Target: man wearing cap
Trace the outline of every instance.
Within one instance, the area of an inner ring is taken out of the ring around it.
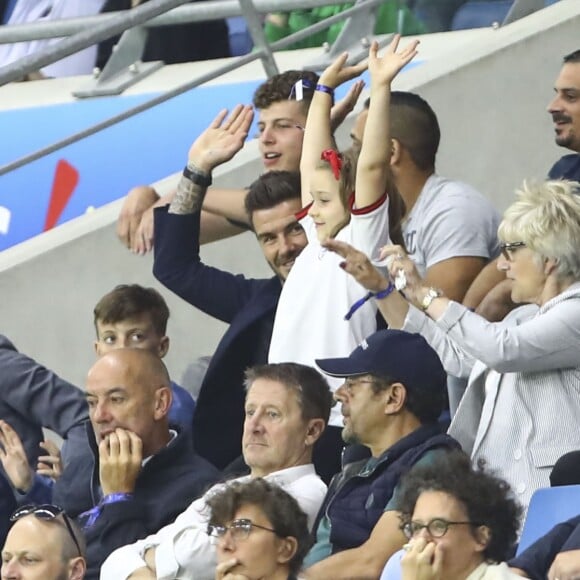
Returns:
[[[400,477],[415,464],[432,461],[435,454],[460,447],[456,441],[441,431],[437,420],[444,406],[446,387],[446,374],[437,355],[421,335],[395,330],[382,330],[370,336],[346,358],[316,360],[317,364],[325,374],[346,379],[335,394],[344,418],[343,438],[346,443],[359,443],[369,448],[372,457],[345,465],[342,471],[333,479],[319,514],[315,544],[305,560],[306,579],[378,578],[388,558],[405,544],[397,508],[397,488]]]

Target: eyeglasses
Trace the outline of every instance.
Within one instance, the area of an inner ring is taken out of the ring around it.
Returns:
[[[42,520],[49,521],[56,520],[61,514],[65,525],[77,549],[79,556],[82,556],[82,551],[69,519],[62,507],[50,504],[43,504],[41,505],[26,505],[21,507],[14,512],[10,518],[10,522],[14,522],[22,518],[31,514]]]
[[[448,521],[441,518],[437,518],[430,521],[426,524],[412,521],[406,523],[401,526],[402,531],[408,539],[411,539],[417,535],[422,529],[426,529],[430,536],[434,538],[439,538],[444,536],[447,532],[450,526],[459,525],[471,525],[475,526],[479,525],[472,522],[460,521]]]
[[[376,380],[366,379],[352,379],[348,378],[344,381],[343,385],[348,394],[352,396],[353,388],[359,385],[366,384],[376,384],[377,382]]]
[[[499,246],[501,252],[504,258],[508,261],[513,261],[513,250],[526,246],[526,243],[522,241],[517,242],[501,243]]]
[[[217,543],[219,539],[223,538],[229,529],[232,538],[235,542],[247,540],[253,528],[256,528],[268,531],[277,535],[276,530],[253,523],[250,519],[239,519],[234,521],[228,526],[209,524],[207,529],[207,533],[210,537],[213,543]]]

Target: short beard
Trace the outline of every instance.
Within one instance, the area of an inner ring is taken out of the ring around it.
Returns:
[[[351,445],[352,444],[360,444],[360,441],[358,437],[351,431],[345,427],[345,428],[342,429],[341,436],[345,444]]]
[[[558,146],[576,150],[574,147],[574,140],[573,136],[569,135],[565,137],[561,137],[558,135],[556,135],[555,141]]]
[[[555,138],[555,142],[558,146],[566,148],[576,152],[580,152],[580,139],[574,132],[570,131],[564,136],[556,134]]]

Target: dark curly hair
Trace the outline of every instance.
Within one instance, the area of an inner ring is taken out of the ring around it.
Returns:
[[[489,542],[483,553],[486,560],[497,562],[505,561],[512,555],[517,536],[522,508],[513,497],[511,488],[507,482],[484,470],[483,462],[479,462],[477,469],[473,467],[469,457],[462,451],[441,452],[430,464],[415,466],[401,481],[402,490],[399,503],[402,525],[411,521],[417,500],[423,492],[433,491],[446,493],[460,502],[465,509],[469,520],[474,523],[470,529],[474,533],[475,528],[482,525],[488,527],[490,534]]]
[[[249,504],[260,508],[269,521],[276,534],[281,538],[292,537],[298,542],[296,552],[289,562],[290,575],[297,575],[302,566],[303,560],[313,543],[308,527],[307,517],[300,507],[296,499],[278,486],[260,478],[245,482],[234,481],[222,490],[210,496],[206,503],[210,510],[209,525],[225,525],[231,521],[241,506]]]
[[[274,76],[259,86],[255,92],[253,98],[253,104],[256,109],[266,109],[276,102],[292,100],[291,95],[292,90],[297,81],[303,79],[309,86],[303,88],[303,98],[304,112],[306,113],[311,102],[319,76],[315,73],[311,71],[289,70]]]

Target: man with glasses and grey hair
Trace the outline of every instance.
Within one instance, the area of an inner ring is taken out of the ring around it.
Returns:
[[[14,523],[7,537],[2,553],[1,580],[82,580],[85,576],[86,567],[84,538],[79,528],[60,507],[52,505],[41,505],[39,506],[25,506],[18,509],[10,518]]]

